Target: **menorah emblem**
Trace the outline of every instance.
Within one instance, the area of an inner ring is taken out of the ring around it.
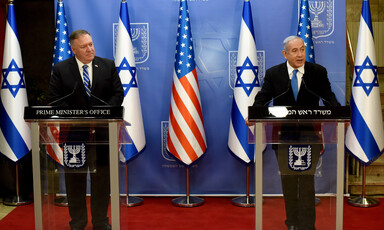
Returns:
[[[70,158],[69,163],[76,164],[76,163],[80,163],[80,159],[75,156],[79,153],[80,153],[81,147],[80,145],[67,145],[67,149],[69,153],[73,155],[73,156],[74,157]]]
[[[304,171],[309,170],[312,164],[312,149],[311,145],[290,145],[288,149],[288,166],[290,170],[297,171]]]
[[[131,37],[132,41],[132,42],[137,40],[139,38],[140,34],[140,28],[131,28],[131,33],[132,39]]]
[[[63,155],[64,165],[70,168],[79,168],[85,165],[86,159],[86,154],[85,145],[84,143],[67,145],[69,144],[65,143],[63,147]],[[80,152],[80,156],[78,158],[77,156]]]
[[[296,147],[298,148],[293,148],[293,153],[294,151],[295,156],[299,157],[298,158],[294,163],[295,166],[301,166],[305,165],[305,163],[302,159],[302,158],[307,152],[307,148],[305,147]]]
[[[324,11],[326,7],[326,3],[323,1],[311,1],[313,2],[309,2],[309,6],[310,12],[314,14],[314,18],[312,22],[311,23],[312,27],[316,28],[320,28],[324,27],[323,21],[319,20],[319,14],[320,14]]]

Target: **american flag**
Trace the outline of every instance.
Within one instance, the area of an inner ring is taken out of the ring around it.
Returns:
[[[169,126],[167,140],[167,147],[168,151],[185,164],[189,165],[201,156],[206,150],[207,146],[203,121],[203,117],[196,67],[194,59],[194,54],[191,31],[190,21],[188,8],[186,0],[181,0],[180,2],[176,49],[173,79],[171,103],[169,119]]]
[[[308,0],[301,0],[300,9],[299,19],[298,30],[297,35],[303,39],[306,46],[306,61],[310,62],[315,63],[314,47],[312,37],[311,19],[310,18],[309,7]]]
[[[0,108],[0,151],[11,160],[16,162],[30,152],[31,148],[31,132],[30,125],[24,121],[24,109],[28,104],[24,72],[18,34],[16,24],[15,12],[13,3],[11,2],[8,6],[8,12],[6,24],[2,70],[2,76],[0,96],[1,97]]]
[[[384,147],[384,135],[381,108],[380,94],[376,59],[370,9],[369,0],[364,0],[362,4],[362,10],[356,51],[355,68],[352,84],[352,92],[350,105],[352,114],[350,124],[347,130],[345,144],[348,151],[364,164],[367,165],[373,162],[383,153]]]
[[[70,48],[69,39],[68,26],[65,15],[64,4],[62,0],[58,0],[57,5],[56,23],[55,30],[55,36],[53,57],[52,67],[59,62],[64,60],[72,56],[72,52]],[[59,137],[60,127],[58,126],[55,125],[48,127],[47,134],[47,140],[46,150],[48,155],[57,162],[63,165],[63,154],[62,149],[59,145]]]
[[[257,53],[255,41],[253,22],[252,18],[251,7],[249,0],[244,0],[243,13],[242,17],[238,50],[236,71],[237,77],[235,82],[234,95],[233,100],[228,144],[229,148],[234,154],[247,163],[254,159],[254,144],[249,144],[249,134],[254,132],[253,127],[248,127],[245,123],[245,119],[248,115],[248,106],[252,105],[256,95],[260,89],[260,83],[258,74],[259,72],[257,57]]]
[[[121,155],[120,160],[124,162],[130,159],[141,151],[142,151],[146,144],[140,99],[136,68],[132,42],[131,37],[131,33],[127,2],[124,0],[121,3],[117,40],[115,62],[124,90],[124,98],[123,105],[125,109],[124,120],[131,124],[128,126],[123,126],[121,132],[121,140],[128,140],[127,136],[128,134],[133,143],[122,143],[120,150]]]

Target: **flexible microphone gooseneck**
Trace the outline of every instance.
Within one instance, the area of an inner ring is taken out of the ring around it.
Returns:
[[[59,102],[60,102],[69,97],[73,95],[76,90],[78,86],[78,82],[76,80],[75,85],[71,93],[64,96],[52,102],[48,103],[48,105],[54,105]]]

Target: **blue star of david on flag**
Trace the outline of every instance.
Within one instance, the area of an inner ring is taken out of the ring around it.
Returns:
[[[253,65],[249,58],[250,57],[247,57],[244,62],[242,66],[238,66],[236,67],[237,73],[237,80],[235,86],[236,87],[242,87],[248,96],[249,96],[254,88],[255,87],[260,87],[260,83],[258,77],[258,66]],[[245,83],[241,77],[243,73],[246,70],[251,70],[255,76],[252,82],[253,83]]]
[[[136,67],[131,67],[128,62],[126,58],[124,57],[122,61],[118,67],[116,67],[118,71],[118,73],[123,70],[128,70],[130,73],[132,77],[129,83],[127,84],[122,84],[124,91],[124,96],[126,96],[131,88],[133,87],[136,88],[138,87],[136,77]]]
[[[368,55],[361,66],[355,66],[355,68],[356,78],[354,82],[353,87],[362,87],[368,97],[374,87],[379,87],[378,79],[377,74],[377,66],[374,66],[371,61],[369,57]],[[364,82],[361,76],[364,70],[371,70],[374,76],[372,82],[367,82],[369,83]]]
[[[26,88],[24,80],[24,75],[23,68],[19,68],[17,64],[13,58],[9,65],[6,69],[2,69],[3,79],[2,89],[9,89],[14,98],[15,98],[17,94],[21,88]],[[16,72],[20,79],[19,79],[17,84],[15,85],[10,84],[10,83],[8,80],[9,74],[12,72]]]

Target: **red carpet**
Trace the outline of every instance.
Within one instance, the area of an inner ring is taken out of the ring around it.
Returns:
[[[174,207],[171,202],[172,198],[161,198],[145,197],[143,205],[136,207],[127,208],[121,207],[121,229],[138,230],[174,230],[182,229],[185,230],[249,230],[254,229],[254,209],[237,207],[231,204],[231,198],[217,198],[205,197],[205,205],[193,208],[184,208]],[[357,208],[344,204],[344,221],[343,225],[345,230],[373,230],[382,229],[384,225],[384,203],[377,207],[367,208]],[[284,225],[284,217],[285,215],[282,198],[264,198],[263,211],[263,229],[270,230],[281,230],[286,229]],[[29,230],[34,229],[34,225],[33,204],[18,207],[4,218],[0,222],[0,228],[8,230],[18,229]],[[334,199],[321,198],[321,202],[317,207],[317,217],[316,228],[319,230],[335,229],[335,209]],[[47,208],[45,214],[49,214],[52,218],[46,218],[49,222],[50,229],[69,229],[68,225],[69,215],[66,207],[51,206]],[[91,230],[91,224],[89,224],[87,229]],[[383,203],[384,199],[380,201]]]

